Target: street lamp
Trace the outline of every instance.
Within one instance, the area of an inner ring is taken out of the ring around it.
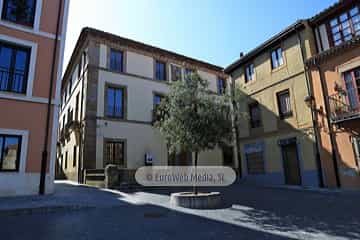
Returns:
[[[304,100],[308,108],[309,107],[311,109],[315,109],[316,107],[316,105],[315,100],[313,96],[306,96]]]

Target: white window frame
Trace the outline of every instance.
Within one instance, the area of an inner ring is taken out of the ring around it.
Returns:
[[[8,175],[15,174],[25,173],[27,156],[28,150],[28,141],[29,131],[27,130],[6,129],[1,129],[0,127],[0,134],[3,135],[9,135],[20,136],[22,137],[21,144],[20,160],[19,167],[19,171],[15,172],[0,172],[0,175],[4,175],[4,174]]]
[[[169,66],[169,74],[170,82],[173,82],[172,77],[172,68],[171,70],[172,66],[174,66],[179,67],[181,72],[181,77],[180,81],[183,81],[184,79],[184,71],[181,65],[176,64],[172,63],[168,64]]]
[[[43,0],[36,0],[36,5],[35,9],[34,22],[33,27],[26,26],[20,25],[22,24],[12,23],[14,22],[3,20],[0,16],[0,24],[5,26],[17,29],[17,30],[28,31],[33,29],[33,31],[38,32],[40,31],[40,23],[42,11],[42,8]],[[4,0],[0,0],[0,5],[1,15],[3,8]]]
[[[25,40],[15,38],[0,34],[0,41],[8,42],[8,43],[28,48],[30,48],[30,58],[28,72],[27,87],[25,96],[28,97],[32,97],[33,85],[35,74],[36,67],[37,51],[38,46],[36,43]],[[9,96],[14,96],[14,93],[8,92],[10,93],[0,92],[0,97],[6,98]],[[16,96],[23,97],[23,95],[21,94],[15,94]]]

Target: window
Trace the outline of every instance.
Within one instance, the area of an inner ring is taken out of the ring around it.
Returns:
[[[246,83],[253,80],[254,78],[254,65],[252,64],[248,64],[250,65],[246,66],[245,71],[245,83]]]
[[[19,169],[21,146],[22,137],[20,136],[4,135],[0,135],[0,171],[18,171]]]
[[[4,91],[17,93],[24,94],[26,93],[28,74],[29,63],[30,57],[30,49],[25,48],[4,43],[0,43],[0,91]]]
[[[67,117],[67,124],[70,124],[72,122],[73,118],[73,110],[70,108],[68,108]]]
[[[65,128],[66,114],[63,115],[62,126],[62,130],[66,129]]]
[[[217,86],[218,94],[225,94],[226,92],[226,80],[222,78],[218,78],[217,81]]]
[[[34,19],[36,6],[36,0],[21,0],[23,1],[15,0],[4,0],[2,14],[2,19],[23,25],[30,26],[32,27],[34,23]]]
[[[117,72],[123,72],[123,52],[111,49],[110,54],[110,70]]]
[[[160,61],[156,61],[156,77],[155,75],[156,80],[166,81],[166,63]]]
[[[68,153],[66,150],[65,155],[65,164],[64,168],[67,169],[68,159]]]
[[[357,167],[360,168],[360,137],[352,137],[352,141],[355,157]]]
[[[187,68],[185,70],[185,79],[186,81],[190,79],[191,75],[195,73],[195,70]]]
[[[248,174],[256,175],[257,174],[264,174],[265,172],[264,151],[264,144],[262,143],[257,143],[255,144],[249,144],[245,145],[245,149],[244,147]]]
[[[359,108],[360,104],[360,68],[358,68],[351,71],[344,73],[344,77],[345,85],[347,92],[348,99],[351,110],[355,110]]]
[[[85,71],[86,65],[87,67],[88,61],[87,53],[85,50],[82,55],[82,66],[81,67],[82,71]]]
[[[342,43],[351,39],[355,36],[360,36],[360,16],[358,7],[353,7],[350,11],[346,12],[335,18],[330,21],[329,26],[330,24],[330,29],[332,36],[332,41],[335,46],[336,46]]]
[[[73,148],[73,167],[76,167],[77,159],[77,148],[75,145]]]
[[[82,66],[82,59],[81,57],[80,62],[77,67],[77,80],[80,80],[81,76]]]
[[[277,93],[277,99],[279,111],[279,115],[281,119],[283,119],[292,116],[291,103],[289,90],[287,90]]]
[[[107,117],[124,119],[124,102],[125,98],[124,93],[124,89],[122,88],[111,87],[107,87],[106,94],[106,115]]]
[[[255,103],[249,104],[249,108],[250,124],[251,128],[257,128],[261,126],[261,116],[260,107],[258,103],[257,102]]]
[[[79,113],[79,103],[80,93],[78,93],[76,97],[75,113],[75,118],[76,122],[78,120],[80,120]]]
[[[124,142],[119,140],[109,140],[105,141],[105,156],[104,167],[109,164],[112,164],[120,166],[125,166],[125,162],[124,155],[125,154],[124,149]]]
[[[154,107],[155,107],[160,104],[162,100],[162,99],[165,97],[159,94],[154,94],[153,101],[153,103]]]
[[[171,65],[171,81],[179,81],[179,80],[181,81],[182,80],[182,76],[181,69],[180,67],[175,65]]]
[[[282,48],[277,48],[277,49],[271,52],[271,57],[272,69],[275,69],[279,67],[284,64],[283,57],[283,55]]]

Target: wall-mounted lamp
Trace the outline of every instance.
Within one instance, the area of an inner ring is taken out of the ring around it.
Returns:
[[[312,109],[314,109],[316,107],[315,100],[313,96],[306,96],[304,100],[304,101],[306,104],[306,106]]]
[[[321,109],[317,109],[316,106],[315,98],[312,96],[306,96],[304,99],[304,101],[307,107],[314,111],[315,112],[321,113],[322,111],[322,107],[319,108]]]

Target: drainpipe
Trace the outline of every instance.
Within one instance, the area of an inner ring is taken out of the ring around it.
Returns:
[[[83,74],[81,82],[82,86],[81,89],[81,93],[80,102],[81,100],[80,107],[79,121],[80,129],[80,135],[79,150],[79,154],[78,173],[78,183],[82,183],[84,182],[83,171],[83,126],[84,128],[82,119],[83,117],[83,108],[84,90],[84,74]],[[88,62],[87,65],[87,69],[89,65],[89,63]],[[85,72],[85,69],[84,70]]]
[[[335,174],[336,182],[336,186],[340,189],[341,185],[339,174],[339,168],[336,155],[336,147],[333,130],[332,127],[329,117],[326,117],[329,130],[330,140],[332,151],[332,158]],[[323,98],[325,110],[327,114],[330,114],[330,107],[327,100],[328,98],[328,93],[326,87],[325,89],[326,83],[324,79],[322,74],[320,65],[315,61],[315,65],[319,73],[322,91],[324,94],[323,93]]]
[[[315,157],[317,166],[318,178],[319,183],[319,187],[322,188],[324,187],[324,181],[322,163],[321,164],[318,136],[318,130],[315,113],[316,115],[316,112],[312,108],[311,106],[311,111],[312,123],[314,131],[314,133],[315,143],[314,143],[316,154],[315,152]],[[303,42],[302,42],[300,34],[298,30],[296,30],[299,45],[300,45],[302,61],[303,61],[303,65],[305,66],[305,56],[303,46]],[[305,74],[306,83],[308,94],[309,96],[313,96],[312,88],[311,88],[307,69],[304,68]]]
[[[58,41],[60,25],[61,14],[63,2],[63,0],[59,0],[58,16],[56,30],[56,36],[54,42],[55,42],[53,50],[52,66],[51,71],[51,76],[50,80],[49,93],[47,107],[47,112],[46,123],[45,134],[43,150],[42,152],[41,169],[40,177],[39,192],[40,196],[45,194],[46,173],[47,167],[48,153],[47,148],[48,150],[48,141],[50,129],[51,106],[53,88],[54,82],[56,78],[55,69],[56,59],[57,57]]]

